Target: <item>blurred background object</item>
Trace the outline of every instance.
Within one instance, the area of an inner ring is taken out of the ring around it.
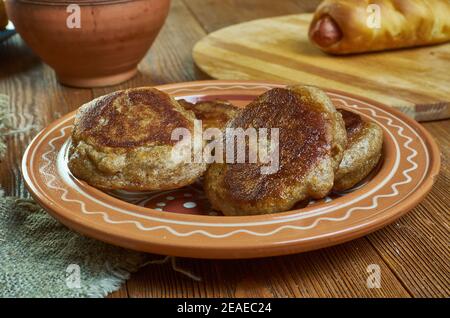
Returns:
[[[317,8],[309,28],[310,41],[325,52],[332,54],[349,54],[388,50],[450,42],[450,0],[387,0],[369,1],[325,0]]]
[[[5,6],[3,0],[0,0],[0,30],[5,28],[7,26],[8,22],[8,18],[7,18]]]
[[[5,4],[3,0],[0,0],[0,43],[6,40],[10,37],[15,34],[14,26],[8,21],[8,17],[6,13],[6,11]]]
[[[224,80],[273,80],[298,83],[340,90],[369,98],[389,105],[420,121],[424,121],[450,118],[450,108],[449,65],[450,43],[361,54],[345,55],[332,55],[324,53],[312,43],[308,37],[308,29],[314,15],[308,13],[300,13],[254,20],[232,25],[212,32],[197,42],[193,49],[193,57],[198,67],[213,78]]]
[[[71,86],[84,87],[90,87],[114,85],[129,79],[137,73],[137,66],[152,44],[163,25],[169,11],[170,0],[145,0],[141,1],[121,0],[78,0],[76,5],[64,0],[6,0],[6,9],[18,32],[24,40],[38,56],[55,70],[58,80],[64,84]]]

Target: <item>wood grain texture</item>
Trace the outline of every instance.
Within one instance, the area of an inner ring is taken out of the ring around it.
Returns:
[[[450,297],[449,282],[448,219],[450,190],[450,120],[425,123],[427,128],[437,140],[442,152],[442,171],[432,191],[420,205],[395,223],[366,237],[334,247],[297,255],[251,260],[216,261],[212,260],[178,259],[178,266],[201,277],[203,281],[197,282],[173,270],[170,264],[150,265],[137,272],[116,292],[109,297],[330,297]],[[43,127],[59,116],[79,106],[93,97],[123,88],[199,79],[207,77],[195,67],[191,54],[192,46],[207,33],[228,25],[258,18],[302,12],[306,9],[311,11],[318,1],[300,1],[288,0],[275,2],[270,0],[173,0],[170,14],[166,24],[154,45],[140,65],[140,74],[131,80],[118,86],[92,90],[67,88],[58,84],[51,69],[43,64],[24,44],[17,35],[0,46],[0,93],[10,95],[13,127],[19,128],[31,123]],[[26,195],[19,169],[21,156],[30,139],[37,131],[33,130],[8,137],[9,152],[0,165],[0,182],[8,194]],[[370,289],[366,287],[367,267],[371,264],[379,264],[381,271],[381,289]]]
[[[450,251],[449,246],[450,176],[450,143],[450,120],[432,123],[426,123],[425,126],[437,140],[441,151],[441,158],[442,162],[440,174],[432,190],[424,201],[416,208],[393,224],[368,236],[368,239],[413,297],[448,297],[450,293]]]
[[[311,44],[307,35],[312,14],[298,14],[257,20],[228,27],[212,33],[197,43],[193,50],[194,59],[199,67],[214,78],[239,80],[246,79],[268,79],[289,82],[296,82],[341,90],[370,98],[397,108],[418,120],[432,120],[450,117],[450,75],[449,71],[450,44],[395,51],[339,57],[325,54]]]
[[[219,5],[217,0],[183,0],[186,5],[197,19],[206,32],[210,33],[226,26],[251,20],[288,14],[292,14],[313,11],[317,5],[322,1],[320,0],[310,0],[306,1],[302,0],[287,1],[283,0],[274,2],[274,0],[223,0]]]
[[[13,130],[21,130],[32,125],[36,127],[7,137],[8,152],[0,168],[0,183],[5,190],[6,194],[17,195],[27,195],[23,186],[23,180],[20,175],[20,161],[23,152],[34,134],[48,124],[67,112],[76,108],[82,103],[92,99],[92,90],[71,89],[58,84],[52,70],[47,66],[42,64],[38,58],[26,47],[19,36],[15,35],[9,40],[2,44],[0,51],[0,60],[2,64],[0,71],[0,92],[9,96],[10,102],[10,125]]]
[[[179,260],[179,265],[201,277],[202,282],[196,282],[172,270],[168,264],[149,266],[133,276],[128,282],[129,296],[134,297],[308,297],[409,297],[408,293],[398,281],[389,268],[365,239],[360,239],[336,247],[291,256],[267,258],[252,260],[205,260],[185,259]],[[382,272],[381,289],[369,289],[366,285],[368,275],[366,270],[369,264],[379,264]]]

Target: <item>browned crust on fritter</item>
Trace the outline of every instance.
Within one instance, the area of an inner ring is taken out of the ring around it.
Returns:
[[[364,179],[375,168],[381,157],[383,138],[383,131],[376,123],[364,121],[361,116],[353,112],[342,109],[337,110],[342,114],[348,138],[348,143],[343,158],[337,171],[336,170],[335,183],[333,189],[335,191],[343,191],[352,187]]]
[[[346,131],[347,135],[348,143],[347,147],[349,146],[350,140],[351,140],[358,136],[361,131],[364,127],[366,123],[362,120],[361,116],[353,112],[346,110],[342,109],[338,109],[338,112],[340,112],[344,121]]]
[[[279,170],[272,174],[262,174],[260,168],[268,164],[260,163],[212,164],[207,171],[205,181],[205,190],[212,203],[214,208],[221,210],[227,215],[269,213],[283,211],[292,207],[297,202],[312,197],[319,198],[325,196],[332,188],[334,176],[334,170],[338,165],[345,147],[346,139],[343,121],[326,95],[317,88],[295,86],[287,88],[276,88],[264,93],[242,110],[238,116],[229,122],[226,128],[269,128],[279,128],[279,147],[280,155]],[[318,175],[313,175],[316,170]]]
[[[228,127],[245,129],[253,127],[279,128],[280,162],[281,169],[276,173],[268,175],[262,175],[260,169],[263,164],[238,164],[228,165],[224,177],[224,186],[229,192],[229,197],[235,201],[246,201],[252,203],[267,197],[282,195],[282,183],[289,183],[300,182],[306,171],[320,159],[328,154],[331,141],[331,137],[327,128],[327,119],[320,111],[310,111],[305,103],[292,91],[280,88],[275,88],[253,102],[243,111],[242,115],[233,120]],[[305,125],[306,121],[310,125]]]
[[[72,134],[72,143],[69,150],[69,169],[76,177],[83,180],[96,187],[105,189],[142,190],[162,190],[178,188],[194,182],[206,170],[206,164],[174,160],[172,153],[176,140],[172,140],[172,130],[176,128],[187,128],[193,134],[195,117],[193,113],[184,109],[175,100],[165,93],[152,88],[138,88],[116,92],[96,99],[82,106],[77,113]]]
[[[214,128],[223,129],[229,120],[230,120],[236,116],[241,109],[237,107],[231,103],[227,101],[220,100],[208,101],[200,101],[195,103],[195,104],[182,99],[178,101],[186,110],[189,110],[194,112],[196,119],[201,120],[204,131],[209,128]]]
[[[73,140],[82,139],[97,146],[116,147],[124,148],[154,145],[172,145],[177,141],[171,140],[171,132],[178,127],[192,128],[193,124],[181,107],[173,98],[161,91],[151,88],[137,88],[117,92],[101,97],[83,106],[76,117]]]

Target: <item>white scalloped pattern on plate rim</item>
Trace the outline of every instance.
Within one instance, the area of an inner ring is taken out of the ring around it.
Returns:
[[[379,190],[394,176],[400,161],[399,146],[396,139],[390,131],[386,130],[389,134],[395,145],[396,149],[396,160],[394,165],[388,175],[372,189],[352,200],[338,206],[332,207],[325,206],[316,208],[311,211],[294,214],[291,216],[287,216],[281,219],[274,219],[266,221],[238,223],[200,222],[192,222],[175,220],[139,214],[132,211],[120,208],[95,198],[78,186],[73,180],[68,170],[66,157],[69,140],[64,143],[58,154],[57,163],[57,170],[60,177],[67,186],[91,201],[108,209],[110,209],[122,214],[126,214],[136,218],[145,219],[158,222],[167,223],[196,226],[221,227],[238,227],[247,226],[270,225],[278,223],[286,223],[327,214],[335,210],[358,202],[369,196]],[[60,128],[60,135],[54,138],[51,142],[65,137],[64,131],[73,125],[70,125]],[[66,120],[53,128],[53,130],[48,132],[47,135],[58,129],[58,127],[71,120],[71,118],[67,118]],[[374,119],[380,126],[385,127],[380,121]],[[44,156],[55,151],[49,150]],[[55,188],[50,184],[53,189]]]
[[[412,166],[402,172],[405,179],[392,185],[391,184],[392,192],[388,194],[377,195],[372,198],[372,204],[367,207],[354,207],[350,209],[341,217],[336,218],[324,217],[317,218],[314,222],[307,226],[285,225],[279,227],[269,232],[257,232],[244,229],[238,229],[222,234],[214,234],[204,230],[196,230],[182,233],[177,231],[166,225],[146,227],[136,220],[130,220],[116,221],[112,220],[106,212],[96,211],[87,211],[84,202],[78,200],[67,198],[68,190],[51,184],[57,179],[54,175],[47,173],[46,169],[51,165],[51,161],[47,157],[48,154],[56,150],[53,142],[58,139],[64,137],[64,129],[72,126],[68,126],[61,128],[61,135],[53,139],[50,143],[51,149],[44,154],[43,157],[47,164],[39,168],[40,173],[44,175],[48,181],[47,184],[50,188],[61,191],[61,200],[68,202],[74,202],[80,205],[82,213],[90,215],[101,215],[104,221],[111,224],[133,224],[139,229],[143,231],[154,231],[163,229],[176,236],[183,237],[197,234],[201,234],[213,238],[221,238],[230,236],[239,233],[244,233],[256,236],[269,236],[279,232],[284,229],[307,230],[313,228],[323,221],[331,221],[336,222],[345,220],[349,218],[355,210],[365,210],[372,209],[378,206],[378,199],[385,197],[392,197],[399,193],[397,187],[403,184],[409,183],[412,179],[409,173],[418,167],[417,163],[411,159],[417,155],[417,151],[409,146],[413,139],[403,134],[403,127],[394,124],[391,118],[380,116],[371,108],[362,108],[354,104],[350,106],[343,98],[336,98],[341,102],[350,107],[368,110],[375,117],[386,119],[388,125],[397,129],[399,136],[404,137],[407,141],[403,144],[405,148],[409,149],[412,153],[406,159]],[[194,93],[210,90],[222,90],[241,89],[245,90],[256,89],[270,89],[279,85],[268,86],[262,85],[245,86],[239,85],[223,85],[225,86],[211,85],[199,89],[191,88],[185,88],[172,90],[168,90],[172,95],[183,91]],[[414,133],[420,141],[426,154],[426,171],[428,170],[429,160],[429,155],[422,139],[414,129],[400,119],[395,118],[400,121]],[[354,99],[350,97],[344,96],[334,93],[329,94],[347,99]],[[417,184],[421,184],[425,176],[425,173]],[[34,151],[31,157],[31,163],[34,159]],[[358,101],[370,106],[372,105],[359,100]],[[288,222],[293,221],[289,218]],[[389,113],[381,110],[389,115]]]

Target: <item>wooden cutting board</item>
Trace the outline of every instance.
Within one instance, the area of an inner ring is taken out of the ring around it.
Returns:
[[[194,60],[201,69],[214,78],[239,80],[248,79],[257,80],[266,79],[301,83],[336,89],[364,96],[397,108],[414,118],[421,121],[450,118],[450,44],[342,57],[331,56],[323,53],[309,42],[307,35],[311,14],[298,14],[271,18],[256,20],[227,27],[210,34],[198,42],[193,49]]]

